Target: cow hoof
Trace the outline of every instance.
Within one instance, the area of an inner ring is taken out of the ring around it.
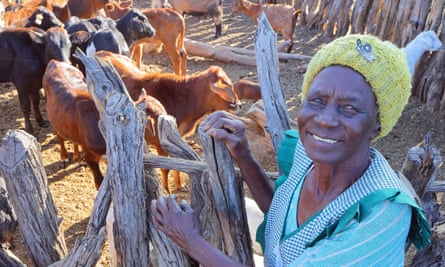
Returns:
[[[34,132],[33,128],[25,128],[25,131],[31,135],[36,136],[34,133]]]
[[[69,166],[69,159],[64,159],[60,161],[62,162],[62,167],[63,169],[67,168],[68,164]]]
[[[39,120],[38,123],[39,126],[45,128],[49,127],[50,123],[49,125],[49,122],[42,119],[43,120]]]

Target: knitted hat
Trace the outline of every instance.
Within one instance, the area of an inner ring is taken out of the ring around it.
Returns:
[[[379,116],[381,129],[380,133],[373,141],[387,135],[393,128],[400,116],[409,99],[411,92],[411,77],[405,52],[400,49],[388,41],[383,41],[374,36],[366,35],[353,34],[342,37],[336,39],[325,46],[317,52],[308,65],[304,78],[302,88],[302,100],[306,95],[311,83],[315,76],[323,69],[331,65],[342,65],[353,69],[361,74],[370,85],[375,95],[379,112]]]

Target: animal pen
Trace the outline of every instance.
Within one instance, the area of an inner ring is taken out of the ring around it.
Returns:
[[[59,229],[60,220],[49,190],[39,153],[40,146],[34,138],[22,131],[10,130],[4,138],[0,151],[0,173],[5,179],[10,201],[15,211],[28,252],[36,266],[95,266],[105,242],[105,218],[112,201],[115,220],[113,232],[117,254],[116,266],[148,266],[151,258],[156,258],[156,266],[192,266],[196,264],[167,238],[153,227],[148,207],[151,200],[162,194],[159,182],[152,168],[164,168],[177,169],[189,174],[191,186],[190,204],[198,213],[204,235],[213,245],[240,262],[253,266],[251,243],[244,206],[242,179],[234,166],[229,153],[222,142],[216,141],[199,131],[204,153],[204,160],[184,142],[177,132],[174,118],[162,115],[159,122],[159,132],[162,146],[173,158],[164,158],[145,153],[143,135],[145,120],[142,110],[131,102],[121,80],[109,63],[79,54],[87,69],[87,79],[101,117],[101,128],[107,142],[107,167],[105,179],[98,192],[85,237],[78,241],[69,252]],[[258,72],[267,118],[267,128],[275,149],[278,145],[284,131],[291,127],[280,85],[277,63],[276,36],[264,16],[260,20],[256,36],[256,51]],[[435,173],[441,162],[440,154],[431,143],[428,135],[422,144],[414,147],[409,151],[401,172],[413,184],[432,225],[439,220],[435,193],[443,191],[444,184],[434,180]],[[437,262],[428,259],[429,255],[441,254],[444,243],[441,231],[433,227],[433,245],[417,255],[412,262],[429,266]],[[12,257],[0,247],[0,261],[7,266],[24,266],[19,260]]]

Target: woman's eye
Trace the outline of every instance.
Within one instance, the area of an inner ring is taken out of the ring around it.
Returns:
[[[323,100],[320,98],[313,98],[308,101],[315,104],[323,104]]]
[[[359,109],[358,109],[355,107],[351,105],[343,105],[342,108],[345,112],[352,113],[360,113]]]

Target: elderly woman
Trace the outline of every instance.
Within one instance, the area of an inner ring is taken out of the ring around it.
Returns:
[[[403,266],[407,238],[420,249],[429,244],[431,232],[422,210],[415,201],[408,188],[393,170],[383,156],[371,146],[372,142],[388,134],[396,123],[409,99],[411,88],[411,77],[404,52],[389,42],[384,42],[371,35],[350,35],[336,39],[322,48],[313,58],[307,68],[302,87],[302,101],[297,116],[298,130],[288,130],[277,155],[282,176],[277,179],[275,189],[271,187],[263,171],[251,153],[244,132],[243,124],[232,115],[221,112],[211,114],[201,124],[202,129],[213,137],[224,141],[232,156],[238,163],[244,178],[255,200],[266,215],[264,227],[259,228],[257,235],[262,244],[266,266]],[[155,224],[192,257],[205,266],[241,266],[213,247],[202,237],[196,215],[186,203],[177,204],[174,198],[153,200],[151,207]]]

